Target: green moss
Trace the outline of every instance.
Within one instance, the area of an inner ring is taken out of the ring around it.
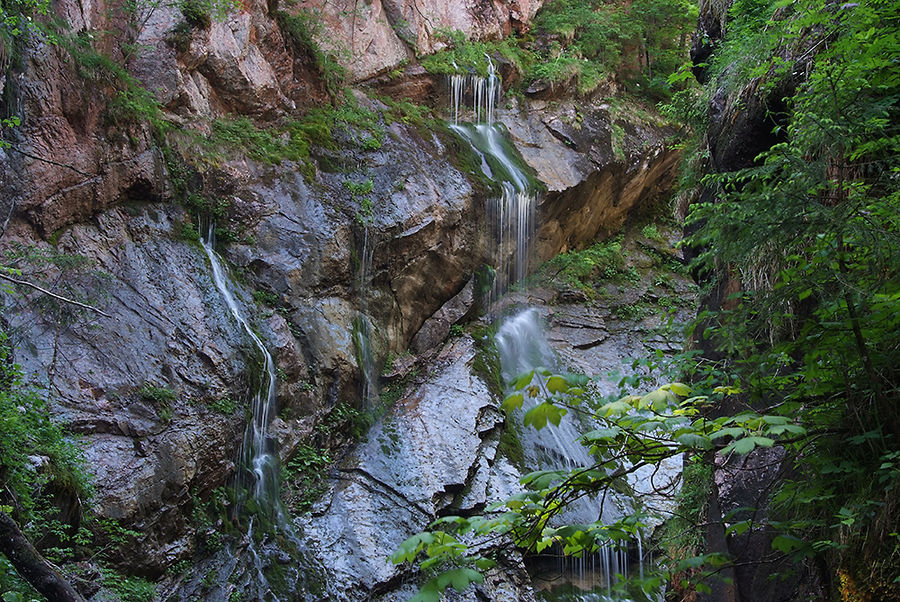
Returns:
[[[515,466],[521,470],[525,470],[525,454],[515,424],[515,420],[507,416],[504,421],[497,450],[499,454],[503,455]]]
[[[316,448],[308,444],[304,444],[297,447],[292,456],[282,469],[282,480],[287,490],[286,495],[290,507],[293,511],[302,513],[309,511],[314,503],[328,488],[328,484],[325,478],[325,469],[331,462],[331,457],[328,450]]]
[[[163,134],[171,128],[169,121],[164,117],[161,105],[152,93],[144,88],[125,68],[110,57],[94,49],[92,45],[92,37],[86,31],[74,36],[63,34],[55,36],[60,46],[67,50],[75,63],[79,76],[95,84],[108,95],[105,117],[112,125],[125,126],[131,124],[148,123],[156,134]]]
[[[502,192],[500,184],[486,175],[482,169],[481,159],[464,139],[443,123],[437,126],[436,132],[449,151],[447,156],[454,167],[466,176],[478,195],[486,197],[491,196],[499,196]]]
[[[572,251],[558,255],[541,266],[537,273],[537,278],[557,278],[583,291],[590,297],[594,295],[596,281],[601,280],[623,279],[631,281],[637,273],[626,267],[622,244],[622,235],[612,240],[599,242],[581,251]]]
[[[503,387],[499,353],[495,344],[493,327],[482,327],[474,328],[472,334],[476,349],[476,354],[472,361],[472,372],[483,381],[494,398],[499,401],[503,398]]]
[[[209,407],[216,412],[226,416],[231,416],[235,414],[240,410],[245,407],[245,405],[236,401],[230,397],[223,397],[225,398],[215,399],[209,403]]]
[[[533,53],[518,44],[517,39],[507,38],[497,41],[478,41],[468,40],[463,32],[455,30],[437,29],[435,36],[448,43],[449,48],[421,58],[420,63],[429,73],[443,75],[471,72],[484,77],[488,75],[488,56],[501,56],[512,63],[521,71],[531,59]]]
[[[125,576],[111,569],[101,569],[103,586],[112,591],[121,602],[150,602],[156,598],[156,588],[154,584],[142,578],[131,576]]]
[[[704,523],[712,484],[712,466],[696,458],[686,462],[682,476],[682,487],[676,498],[677,507],[671,518],[664,524],[660,541],[661,547],[666,550],[670,559],[677,560],[690,557],[703,552],[703,531],[695,527]]]
[[[216,155],[224,149],[238,150],[257,161],[271,165],[278,165],[285,161],[292,161],[300,164],[300,170],[309,182],[315,177],[315,167],[311,154],[312,147],[337,149],[336,130],[342,131],[351,143],[364,150],[376,150],[383,145],[384,132],[380,117],[376,112],[361,107],[355,97],[348,92],[337,107],[323,107],[312,109],[300,118],[283,120],[280,124],[263,127],[242,116],[221,118],[213,122],[212,136],[203,142],[203,149],[210,161],[214,162]]]
[[[191,221],[182,222],[180,229],[180,235],[183,240],[192,243],[199,243],[201,239],[198,229]]]
[[[146,400],[158,404],[168,404],[172,402],[177,398],[173,390],[165,387],[158,387],[150,384],[146,384],[139,390],[139,395]]]

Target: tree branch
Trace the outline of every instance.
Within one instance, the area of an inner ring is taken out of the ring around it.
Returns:
[[[103,316],[111,318],[111,315],[95,307],[54,293],[38,285],[27,281],[14,278],[0,272],[0,279],[6,280],[15,284],[26,286],[30,287],[40,292],[63,302],[96,312]]]
[[[64,602],[84,602],[84,598],[66,581],[53,565],[43,558],[19,528],[15,521],[6,512],[0,512],[0,550],[9,560],[16,570],[32,587],[49,600]]]

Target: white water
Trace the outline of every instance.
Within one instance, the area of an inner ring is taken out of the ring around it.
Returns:
[[[488,215],[495,242],[495,252],[494,261],[496,271],[492,301],[500,297],[511,285],[527,276],[530,269],[531,249],[535,231],[537,196],[529,187],[528,178],[510,154],[508,145],[504,141],[503,131],[496,125],[480,124],[453,124],[450,128],[468,142],[474,152],[481,158],[482,170],[487,177],[501,184],[501,195],[489,202]]]
[[[221,261],[215,250],[214,224],[210,224],[206,231],[201,237],[201,242],[212,268],[214,282],[231,313],[254,343],[263,358],[263,371],[260,377],[260,382],[253,392],[251,400],[251,417],[244,434],[240,456],[240,466],[251,471],[254,477],[252,485],[252,494],[261,509],[267,509],[277,504],[279,477],[278,461],[273,451],[274,443],[270,440],[268,429],[271,413],[276,409],[276,375],[272,357],[263,343],[247,322],[236,301]]]
[[[505,139],[505,130],[494,124],[495,108],[500,99],[501,87],[489,59],[488,77],[458,74],[450,77],[453,124],[449,127],[467,141],[480,160],[484,175],[500,185],[501,193],[487,208],[496,247],[494,258],[496,273],[491,301],[495,301],[515,283],[528,276],[536,225],[537,194],[529,188],[529,179],[512,155],[512,147]],[[557,372],[562,368],[545,337],[538,310],[530,308],[504,318],[498,326],[495,340],[500,357],[502,378],[507,383],[520,374],[542,367]],[[551,425],[540,430],[525,428],[519,435],[530,465],[536,468],[570,470],[594,465],[594,460],[578,440],[582,430],[572,415],[567,413],[556,428]],[[594,554],[573,558],[560,555],[558,571],[574,582],[586,584],[584,588],[595,591],[598,587],[610,591],[617,574],[628,574],[628,546],[608,544]],[[600,520],[608,523],[618,519],[618,510],[603,507],[599,499],[585,497],[571,503],[555,523],[590,523]],[[525,398],[524,411],[544,400]],[[470,114],[475,123],[459,123],[466,113]],[[587,598],[601,599],[594,594],[587,594]]]
[[[276,441],[270,436],[268,428],[271,416],[276,409],[276,376],[273,359],[262,341],[249,325],[233,293],[233,286],[215,249],[214,224],[209,222],[206,232],[201,232],[201,244],[211,264],[214,283],[233,316],[253,342],[263,359],[263,367],[251,397],[251,418],[245,430],[239,457],[240,470],[235,485],[238,502],[237,514],[242,512],[248,489],[255,503],[255,510],[262,519],[257,526],[257,515],[251,512],[244,541],[229,551],[232,556],[245,554],[245,572],[237,577],[237,581],[244,590],[246,599],[280,602],[266,576],[266,570],[275,564],[282,565],[283,585],[291,599],[310,601],[315,598],[307,591],[307,572],[316,570],[308,561],[304,547],[282,507],[279,497],[280,475]],[[283,564],[288,557],[294,562],[288,565]],[[259,526],[263,528],[259,533],[255,533]]]
[[[353,340],[356,352],[357,363],[362,376],[362,390],[361,394],[363,406],[370,409],[375,406],[378,398],[378,372],[371,346],[372,324],[367,314],[368,308],[368,294],[371,287],[374,252],[374,246],[371,241],[369,219],[363,221],[362,242],[359,260],[359,269],[357,281],[357,292],[359,300],[360,310],[358,315],[353,324]]]
[[[493,125],[495,108],[500,98],[501,86],[490,57],[486,55],[488,63],[488,74],[486,78],[475,74],[467,74],[457,73],[450,76],[451,97],[453,108],[454,124],[459,124],[461,109],[465,110],[464,99],[471,98],[472,105],[472,116],[475,123],[485,122],[489,125]]]
[[[498,328],[495,340],[500,357],[502,377],[508,383],[520,374],[539,368],[546,368],[551,371],[559,371],[558,360],[545,337],[538,312],[535,308],[529,308],[503,319]],[[574,419],[568,415],[563,417],[558,427],[550,425],[540,430],[525,428],[520,437],[526,450],[546,468],[562,468],[571,469],[593,465],[593,460],[586,449],[577,440],[581,434]],[[542,402],[542,398],[531,398],[527,396],[523,407],[526,411]],[[587,509],[587,515],[580,518],[585,522],[592,522],[600,516],[596,510]],[[536,375],[535,382],[541,377]]]
[[[527,308],[502,320],[498,327],[495,340],[500,358],[502,377],[505,383],[528,371],[546,368],[552,372],[560,370],[559,361],[546,339],[538,311],[534,308]],[[609,595],[618,575],[628,576],[628,545],[606,544],[594,553],[570,558],[559,553],[557,566],[543,568],[535,576],[538,587],[552,588],[555,581],[563,581],[578,590],[593,592],[604,589]],[[577,441],[583,429],[571,413],[563,416],[558,426],[549,425],[540,430],[528,427],[520,430],[520,437],[529,465],[537,469],[561,469],[574,470],[595,465],[595,461],[586,448]],[[563,512],[550,522],[555,525],[568,524],[588,524],[599,520],[605,523],[614,522],[620,515],[612,503],[604,504],[597,497],[583,497],[569,504]],[[546,599],[585,600],[602,598],[594,594],[561,593],[547,595]],[[526,395],[523,410],[527,410],[542,402],[543,398],[531,398]],[[532,384],[540,386],[540,375],[535,375]],[[638,537],[638,555],[642,555],[642,543]],[[643,565],[638,569],[643,576]]]

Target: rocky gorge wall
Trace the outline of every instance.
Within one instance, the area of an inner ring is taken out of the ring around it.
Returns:
[[[94,511],[141,533],[123,567],[153,578],[196,552],[199,534],[190,512],[232,477],[244,419],[240,409],[249,386],[247,369],[260,361],[213,286],[208,262],[193,233],[198,226],[189,210],[173,201],[176,186],[157,131],[145,120],[116,118],[109,110],[120,97],[125,76],[88,78],[89,65],[65,47],[34,35],[21,47],[21,59],[1,76],[7,91],[4,109],[22,120],[9,134],[12,147],[0,150],[0,212],[5,218],[0,246],[7,251],[36,246],[44,255],[17,260],[25,278],[70,285],[70,292],[105,312],[84,311],[61,322],[59,308],[48,309],[34,291],[4,296],[3,326],[29,381],[47,388],[56,415],[81,436],[95,484]],[[237,152],[205,162],[198,176],[229,205],[223,223],[238,227],[236,239],[220,247],[242,289],[241,302],[277,362],[280,411],[272,425],[284,460],[338,404],[359,404],[361,372],[353,338],[355,318],[364,310],[374,324],[373,345],[379,358],[406,350],[419,332],[427,330],[418,347],[437,351],[452,325],[473,307],[470,298],[461,312],[447,309],[491,255],[485,212],[489,192],[455,159],[459,142],[441,130],[428,130],[385,117],[384,104],[358,93],[359,104],[379,113],[385,137],[380,149],[362,149],[336,130],[338,150],[313,149],[314,176],[309,179],[299,161],[270,165]],[[211,119],[236,114],[267,123],[328,101],[324,86],[310,58],[287,43],[268,3],[252,1],[206,26],[177,29],[186,21],[177,6],[165,4],[124,15],[117,5],[64,2],[53,5],[78,39],[93,40],[159,101],[171,137],[190,131],[209,136]],[[502,111],[501,118],[522,156],[550,189],[540,209],[537,259],[545,259],[618,229],[628,212],[669,187],[678,155],[665,147],[666,128],[617,113],[602,101],[519,102]],[[416,53],[433,50],[436,28],[459,28],[474,36],[498,36],[527,25],[540,3],[466,2],[444,6],[376,1],[363,7],[365,27],[384,28],[376,12],[396,26],[402,20],[415,36]],[[402,43],[370,41],[349,65],[353,79],[363,80],[412,55],[408,39]],[[330,29],[354,50],[366,40],[330,3],[318,8],[347,27]],[[360,204],[347,182],[371,182],[369,220],[359,220]],[[488,405],[464,404],[485,432],[497,421]],[[76,272],[47,253],[85,257],[91,264]],[[373,250],[368,282],[359,283],[364,242]],[[128,56],[121,54],[122,39],[142,49]]]

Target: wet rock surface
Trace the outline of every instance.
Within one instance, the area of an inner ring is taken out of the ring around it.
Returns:
[[[472,366],[477,350],[468,336],[448,340],[436,358],[424,366],[425,374],[375,426],[332,476],[332,488],[303,526],[333,583],[342,584],[336,599],[364,599],[377,593],[384,600],[402,599],[412,593],[418,577],[390,564],[389,556],[400,544],[442,514],[467,514],[521,491],[519,468],[500,451],[499,439],[505,418],[484,382],[473,374]],[[696,288],[688,277],[657,260],[648,262],[646,247],[673,254],[672,239],[649,240],[632,229],[623,242],[625,269],[635,267],[638,280],[592,280],[588,298],[564,302],[573,285],[540,272],[524,291],[505,295],[495,310],[506,313],[524,305],[535,307],[545,321],[547,338],[561,360],[558,367],[595,376],[592,386],[598,395],[617,395],[619,378],[640,371],[624,361],[660,349],[669,354],[682,344],[682,334],[675,328],[665,328],[670,316],[676,325],[691,319],[696,309]],[[671,498],[653,491],[669,491],[678,484],[681,463],[676,458],[651,477],[652,468],[638,472],[630,483],[650,511],[671,511]],[[521,567],[511,569],[490,591],[512,597],[491,599],[531,599],[529,579],[521,579]],[[640,317],[616,315],[619,307],[640,306]],[[606,509],[612,518],[629,504],[624,500]],[[525,446],[529,440],[520,423],[513,422]],[[673,300],[671,305],[658,303],[661,298]]]
[[[497,439],[493,434],[503,418],[487,387],[470,369],[475,353],[472,339],[464,337],[448,343],[430,365],[427,375],[376,424],[348,458],[337,467],[333,488],[303,525],[311,547],[317,550],[331,577],[333,599],[360,600],[395,588],[404,574],[389,559],[394,550],[411,535],[423,529],[443,511],[462,498],[472,498],[475,485],[474,497],[487,498],[488,482],[472,483],[472,477],[482,462],[492,463],[496,454]]]
[[[93,266],[77,278],[43,262],[22,265],[24,278],[72,280],[75,294],[109,315],[85,311],[65,318],[32,292],[4,296],[4,325],[29,382],[47,387],[58,416],[82,437],[95,478],[97,513],[141,532],[127,567],[153,577],[194,553],[196,530],[189,517],[195,505],[233,477],[251,371],[260,361],[252,344],[229,313],[211,281],[207,260],[195,242],[196,224],[184,209],[172,203],[173,187],[155,134],[139,118],[117,118],[108,111],[113,89],[85,77],[66,51],[33,39],[23,48],[21,60],[3,80],[24,119],[11,133],[13,147],[0,150],[0,212],[5,218],[0,246],[5,251],[24,246],[85,257]],[[484,191],[451,163],[447,137],[399,123],[384,123],[385,140],[380,149],[314,149],[315,177],[305,179],[300,166],[286,161],[275,167],[224,154],[199,177],[223,181],[216,191],[228,202],[236,239],[218,248],[231,267],[245,314],[276,359],[280,412],[270,424],[285,461],[335,406],[358,403],[361,374],[353,322],[364,311],[373,325],[372,344],[379,358],[408,349],[439,351],[452,325],[469,319],[474,305],[472,275],[490,257]],[[104,48],[154,94],[171,123],[207,133],[212,119],[240,114],[268,124],[327,99],[310,59],[285,38],[268,3],[254,0],[207,27],[187,24],[176,5],[161,5],[139,17],[143,25],[130,33],[142,50],[126,62],[117,48]],[[611,231],[629,208],[667,183],[674,154],[653,150],[644,163],[638,154],[658,143],[661,130],[626,129],[626,162],[617,158],[609,112],[600,105],[581,118],[571,102],[559,108],[537,105],[538,114],[502,117],[524,157],[557,196],[546,202],[540,257],[581,244],[605,227]],[[421,459],[420,483],[404,482],[396,494],[378,490],[385,513],[403,500],[415,500],[401,522],[412,527],[452,503],[473,509],[514,492],[518,476],[509,460],[496,456],[498,413],[476,380],[462,369],[471,350],[457,340],[436,358],[445,384],[422,389],[422,400],[456,396],[458,423],[443,425],[435,405],[427,415],[437,434],[467,430],[459,445],[424,457],[425,440],[409,435],[410,454]],[[331,29],[337,43],[366,44],[353,77],[367,78],[417,51],[430,52],[440,46],[435,29],[449,26],[483,39],[525,28],[541,2],[446,3],[375,1],[359,8],[384,19],[358,20],[350,29]],[[603,346],[612,331],[606,315],[560,311],[557,337],[586,352]],[[55,6],[82,35],[123,25],[100,4],[83,5],[64,0]],[[345,472],[347,499],[364,503],[375,481],[404,476],[376,463]],[[433,99],[435,80],[410,68],[406,91]],[[389,580],[392,569],[359,557],[342,569]],[[592,190],[635,180],[609,211]],[[345,184],[372,181],[371,216]],[[324,24],[337,17],[340,3],[322,7]],[[403,420],[416,421],[417,404],[408,400]],[[362,106],[378,107],[360,94]],[[576,301],[579,291],[560,291]]]

